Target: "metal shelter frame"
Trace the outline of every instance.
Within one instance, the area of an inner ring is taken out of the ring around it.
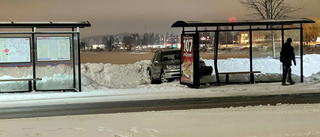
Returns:
[[[280,20],[255,20],[233,21],[235,22],[229,21],[178,21],[174,23],[171,27],[181,27],[182,29],[182,35],[189,34],[194,34],[198,36],[199,38],[199,33],[202,32],[215,32],[214,58],[214,64],[216,80],[219,85],[220,81],[218,68],[217,64],[218,56],[218,48],[219,32],[224,31],[249,31],[250,51],[250,71],[251,73],[253,71],[252,58],[252,32],[255,31],[277,30],[281,30],[282,34],[282,46],[284,43],[284,30],[300,29],[300,42],[301,70],[300,68],[301,77],[300,81],[303,82],[303,23],[316,23],[312,20],[304,18],[303,18],[302,19]],[[200,27],[215,27],[215,30],[200,30]],[[298,23],[299,27],[289,28],[285,28],[285,25],[293,25]],[[223,27],[224,26],[231,27],[231,30],[219,30],[219,27]],[[250,82],[254,84],[254,74],[250,73]],[[195,46],[196,44],[198,49],[199,47],[199,40],[196,40]],[[249,27],[249,29],[244,28],[246,29],[240,28],[241,27],[245,26]],[[191,30],[186,30],[186,28],[191,28]],[[259,26],[264,26],[263,28],[259,28]],[[272,27],[274,26],[282,26],[280,27]],[[199,52],[199,49],[194,51]],[[235,28],[235,27],[239,27],[239,28]],[[195,54],[199,55],[199,53]]]
[[[81,83],[80,50],[79,45],[80,47],[80,28],[91,27],[90,21],[39,21],[33,22],[25,21],[27,22],[17,21],[0,21],[0,35],[4,35],[7,37],[15,38],[16,35],[25,35],[30,36],[30,51],[31,61],[27,64],[32,64],[33,70],[32,69],[33,79],[33,83],[31,88],[30,86],[28,91],[14,91],[17,92],[27,92],[31,90],[37,91],[57,91],[66,90],[81,91]],[[70,53],[70,59],[72,57],[71,64],[73,71],[73,89],[59,89],[61,88],[46,90],[42,89],[38,90],[36,86],[36,80],[40,79],[36,77],[36,65],[37,57],[36,53],[37,51],[36,46],[37,36],[49,36],[54,35],[53,37],[58,37],[61,35],[66,35],[70,36]],[[0,63],[1,64],[18,65],[22,62],[10,62],[8,63]],[[7,81],[13,81],[11,78]],[[9,92],[8,90],[3,92]],[[17,31],[13,29],[19,30]],[[21,30],[18,29],[23,29]]]

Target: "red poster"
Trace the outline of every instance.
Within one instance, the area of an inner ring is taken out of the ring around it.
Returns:
[[[181,72],[181,82],[192,84],[194,83],[194,66],[193,62],[194,56],[193,48],[194,44],[193,41],[194,41],[194,37],[192,36],[182,36],[181,48],[182,54],[181,52],[182,57]]]

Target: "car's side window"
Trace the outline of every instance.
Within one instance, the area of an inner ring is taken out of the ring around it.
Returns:
[[[156,61],[160,62],[161,60],[161,53],[160,53],[156,55]]]
[[[152,59],[152,63],[155,61],[157,54],[154,54],[153,58]]]

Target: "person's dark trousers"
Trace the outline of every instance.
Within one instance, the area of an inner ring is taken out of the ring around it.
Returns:
[[[288,77],[288,82],[293,82],[291,76],[291,66],[284,66],[283,64],[283,74],[282,83],[285,83],[286,81],[287,75]]]

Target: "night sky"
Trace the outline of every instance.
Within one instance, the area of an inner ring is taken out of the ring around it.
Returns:
[[[83,21],[90,21],[92,27],[81,30],[83,37],[98,35],[118,34],[123,32],[134,33],[138,33],[142,34],[146,32],[164,33],[169,32],[180,33],[181,29],[169,27],[177,20],[195,21],[216,20],[229,20],[230,17],[234,17],[240,20],[255,19],[247,15],[248,11],[240,4],[239,0],[2,0],[0,6],[0,21]],[[289,6],[304,8],[300,13],[291,14],[294,18],[312,17],[320,18],[320,0],[286,0],[287,3],[290,2]]]

